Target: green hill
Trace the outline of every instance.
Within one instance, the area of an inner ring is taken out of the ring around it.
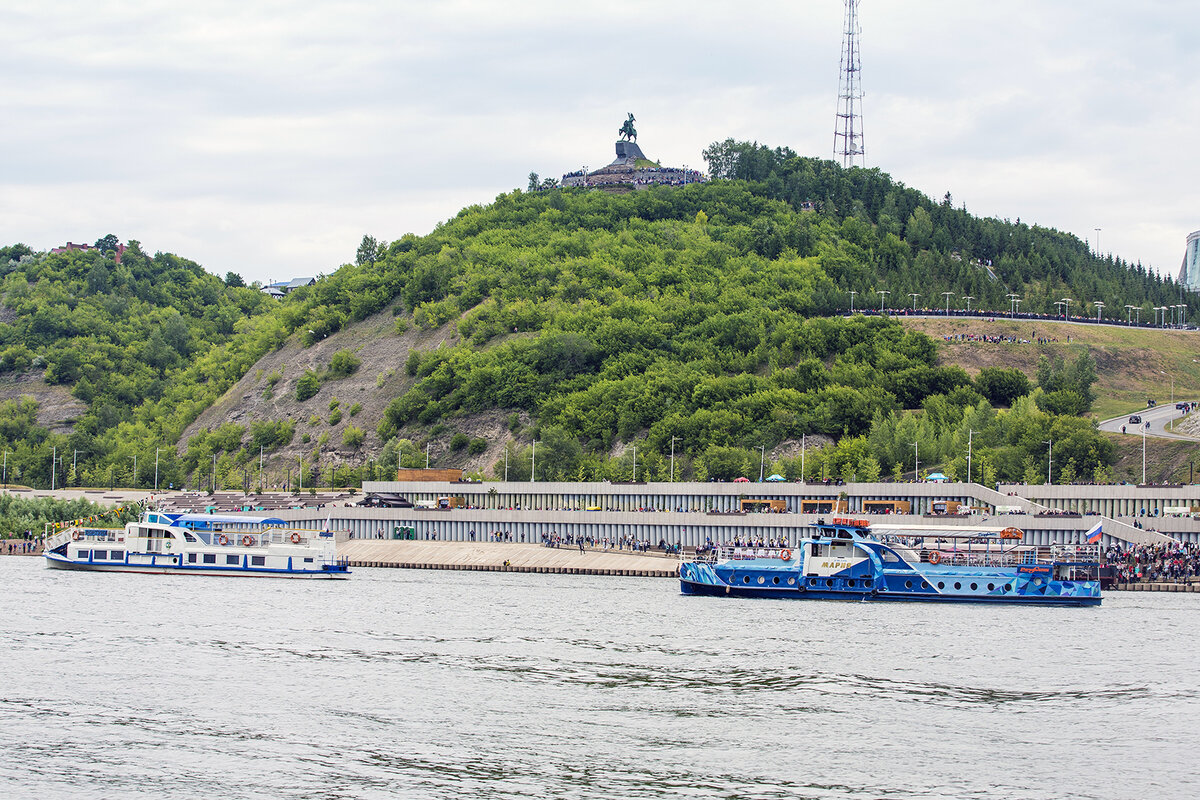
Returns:
[[[52,448],[78,459],[75,483],[129,482],[135,454],[141,486],[160,448],[160,481],[197,483],[216,470],[219,483],[242,485],[261,450],[268,462],[303,454],[314,481],[351,482],[388,473],[398,463],[423,464],[425,442],[448,463],[468,460],[485,470],[502,457],[509,437],[518,449],[538,440],[538,477],[631,477],[634,443],[640,477],[665,475],[673,446],[678,475],[731,477],[771,460],[775,471],[797,474],[799,438],[829,444],[805,463],[809,474],[864,478],[910,470],[915,441],[923,464],[955,469],[971,430],[978,468],[1002,478],[1020,478],[1039,457],[1040,441],[1054,436],[1056,463],[1078,475],[1099,475],[1112,460],[1112,448],[1078,414],[1092,400],[1087,364],[1046,365],[1045,388],[999,414],[983,398],[1008,405],[996,373],[974,381],[959,367],[938,363],[938,343],[884,318],[840,318],[850,290],[936,297],[945,289],[1003,309],[1007,291],[1022,293],[1024,311],[1062,296],[1153,306],[1175,300],[1174,284],[1118,261],[1094,259],[1076,237],[1020,223],[976,219],[946,199],[940,204],[874,170],[841,170],[836,164],[728,141],[705,152],[718,181],[621,195],[565,190],[500,195],[491,205],[468,207],[426,236],[407,235],[387,245],[365,239],[358,259],[278,303],[250,288],[227,285],[184,258],[129,249],[121,266],[96,253],[35,254],[20,246],[0,249],[5,315],[0,326],[0,366],[11,383],[0,411],[0,439],[28,484],[48,484]],[[17,399],[36,377],[69,390],[87,410],[61,434],[39,421],[37,404]],[[344,338],[344,350],[306,358],[303,348]],[[511,477],[528,476],[528,457],[510,451]],[[370,358],[373,351],[408,353],[385,370]],[[480,417],[510,422],[478,436]]]

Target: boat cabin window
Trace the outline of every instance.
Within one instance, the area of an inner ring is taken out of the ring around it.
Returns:
[[[265,556],[251,556],[251,562],[253,566],[265,566]]]
[[[239,556],[235,555],[226,555],[226,565],[239,565]]]
[[[109,560],[124,560],[124,551],[120,550],[114,550],[109,552]]]
[[[215,564],[216,560],[216,554],[203,554],[203,563],[210,564]]]
[[[895,552],[887,548],[879,548],[879,554],[883,563],[897,563],[901,560]]]
[[[77,557],[81,559],[88,559],[90,556],[90,551],[86,550],[78,550]]]
[[[189,553],[188,556],[188,562],[191,563],[195,563],[197,554],[195,553]]]
[[[197,542],[196,537],[189,533],[184,530],[184,538],[186,542]]]
[[[95,550],[92,554],[93,560],[103,560],[107,558],[107,551],[99,550]]]

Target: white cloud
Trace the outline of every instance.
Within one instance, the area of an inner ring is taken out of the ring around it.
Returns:
[[[196,259],[218,275],[233,269],[252,281],[329,272],[351,257],[363,232],[390,240],[408,231],[424,233],[462,208],[523,184],[529,171],[550,175],[607,162],[626,110],[637,114],[643,149],[664,162],[702,167],[701,149],[731,135],[826,158],[831,154],[842,24],[840,3],[596,2],[250,2],[171,3],[92,0],[4,12],[7,46],[0,54],[0,104],[7,112],[0,136],[0,242],[24,241],[40,249],[112,233]],[[1188,37],[1200,20],[1193,3],[976,2],[878,0],[861,4],[865,132],[870,164],[938,198],[947,190],[976,213],[1031,221],[1091,238],[1100,226],[1102,249],[1170,271],[1177,269],[1186,233],[1200,227],[1197,169],[1187,150],[1199,125],[1200,56]]]

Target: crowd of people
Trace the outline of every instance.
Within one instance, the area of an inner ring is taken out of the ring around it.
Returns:
[[[598,538],[590,535],[578,536],[569,533],[564,535],[552,531],[541,535],[542,546],[551,548],[576,547],[582,552],[587,548],[609,551],[611,550],[649,553],[653,546],[650,540],[624,536],[611,538],[603,537]],[[666,554],[678,554],[682,548],[681,544],[670,544],[661,538],[656,548]]]
[[[1117,568],[1117,580],[1122,583],[1141,582],[1178,582],[1200,576],[1200,544],[1175,542],[1168,544],[1118,546],[1113,544],[1105,553],[1106,563]]]

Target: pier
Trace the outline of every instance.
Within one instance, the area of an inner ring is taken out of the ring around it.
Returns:
[[[576,547],[546,547],[534,544],[409,540],[355,540],[340,541],[338,554],[349,559],[351,567],[379,567],[409,569],[457,570],[668,578],[678,578],[678,558],[657,553],[639,553],[615,550],[586,549],[582,552]]]

